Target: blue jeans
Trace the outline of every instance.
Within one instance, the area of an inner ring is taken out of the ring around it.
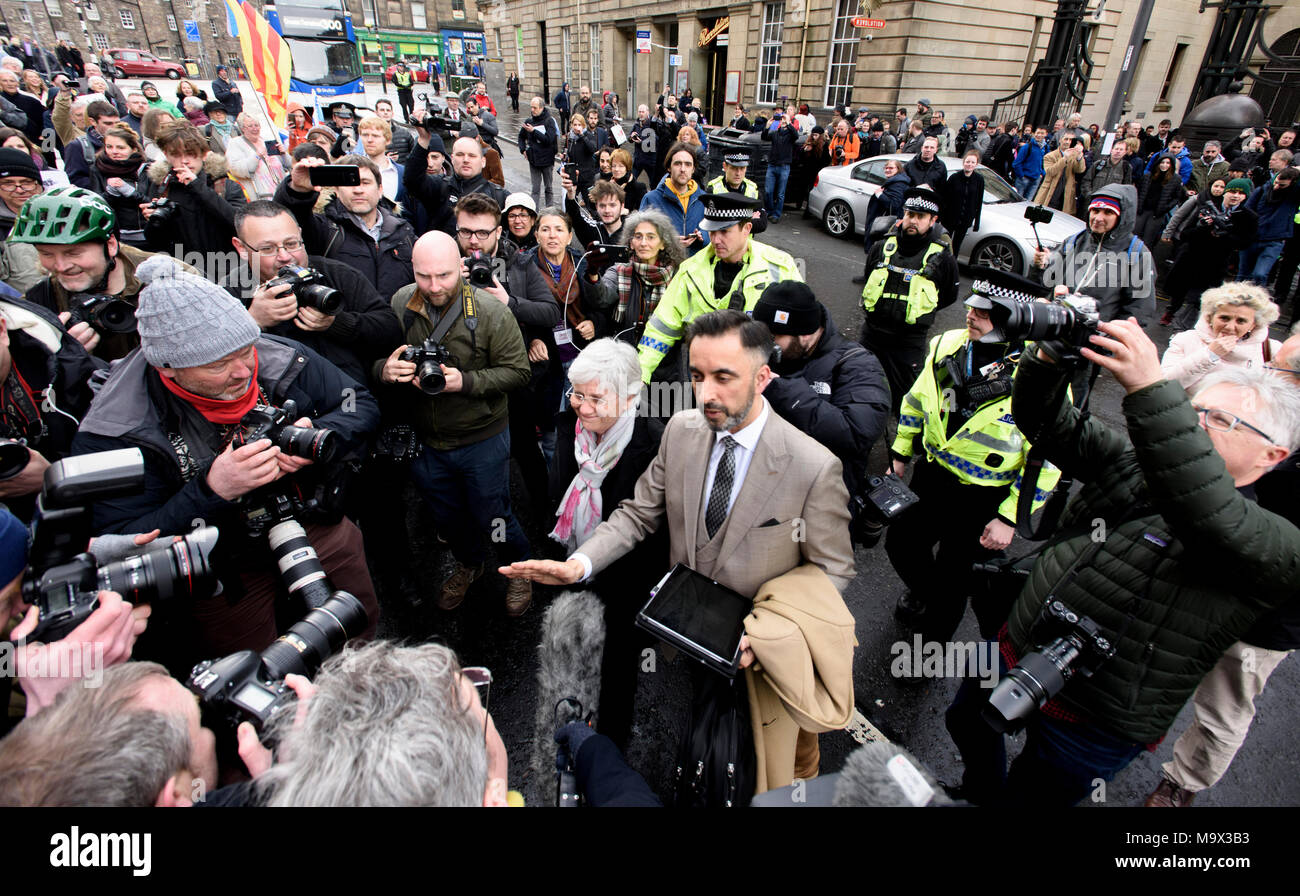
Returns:
[[[1270,272],[1281,255],[1285,245],[1282,239],[1263,242],[1258,242],[1239,252],[1238,277],[1242,280],[1249,280],[1260,286],[1266,285]]]
[[[497,546],[497,558],[503,565],[530,557],[530,543],[510,508],[510,440],[508,430],[482,441],[442,452],[426,446],[413,463],[411,473],[433,513],[437,530],[447,541],[456,560],[466,566],[474,567],[486,561],[486,540],[505,537]]]
[[[783,209],[786,189],[791,167],[788,163],[783,165],[770,165],[767,170],[765,181],[765,190],[769,205],[767,211],[770,219],[779,220]]]
[[[1028,200],[1032,202],[1036,191],[1041,180],[1041,177],[1027,176],[1019,176],[1015,178],[1014,186],[1015,191]]]
[[[968,799],[979,804],[1013,807],[1071,807],[1089,796],[1097,779],[1110,781],[1145,749],[1144,745],[1107,732],[1087,723],[1064,722],[1035,711],[1027,724],[1028,737],[1024,749],[1007,772],[1005,737],[992,729],[980,716],[992,689],[983,687],[980,679],[973,676],[965,678],[945,716],[945,724],[966,765],[962,785]],[[1000,681],[1009,671],[999,652]]]

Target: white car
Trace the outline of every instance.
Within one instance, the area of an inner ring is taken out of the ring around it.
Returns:
[[[1085,229],[1085,224],[1073,216],[1050,210],[1053,220],[1037,225],[1037,239],[1031,224],[1024,217],[1025,208],[1032,206],[998,175],[981,164],[977,169],[985,179],[985,196],[979,231],[969,230],[963,241],[958,261],[973,265],[982,265],[1026,275],[1039,239],[1049,252],[1072,235]],[[913,154],[881,155],[849,165],[822,169],[808,199],[808,214],[821,220],[833,236],[860,237],[864,234],[869,200],[879,193],[885,180],[884,165],[891,158],[907,163]],[[944,157],[949,174],[961,170],[961,159]]]

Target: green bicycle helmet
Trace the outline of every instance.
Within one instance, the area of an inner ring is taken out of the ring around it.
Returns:
[[[112,208],[103,197],[89,190],[70,186],[55,188],[27,200],[17,217],[8,239],[12,243],[72,245],[92,241],[105,241],[115,233],[116,217]]]

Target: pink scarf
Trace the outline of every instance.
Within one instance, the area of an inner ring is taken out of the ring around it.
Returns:
[[[587,540],[602,521],[602,497],[600,489],[607,474],[617,463],[633,434],[639,401],[637,397],[598,442],[594,434],[584,428],[580,420],[575,423],[574,451],[579,468],[561,501],[557,512],[558,522],[549,536],[572,551]]]

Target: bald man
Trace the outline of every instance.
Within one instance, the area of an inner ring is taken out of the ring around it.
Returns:
[[[413,422],[425,449],[413,462],[412,475],[432,507],[438,530],[449,545],[456,563],[440,594],[439,607],[450,611],[461,604],[471,584],[484,574],[489,539],[501,563],[530,557],[529,541],[511,511],[509,484],[510,443],[507,394],[528,384],[530,367],[520,328],[509,308],[490,293],[472,286],[463,278],[460,248],[448,234],[432,231],[416,241],[412,258],[415,283],[399,289],[390,301],[409,343],[375,365],[374,376],[392,391],[412,398]],[[512,579],[507,586],[506,609],[510,616],[522,615],[531,601],[531,583]]]

